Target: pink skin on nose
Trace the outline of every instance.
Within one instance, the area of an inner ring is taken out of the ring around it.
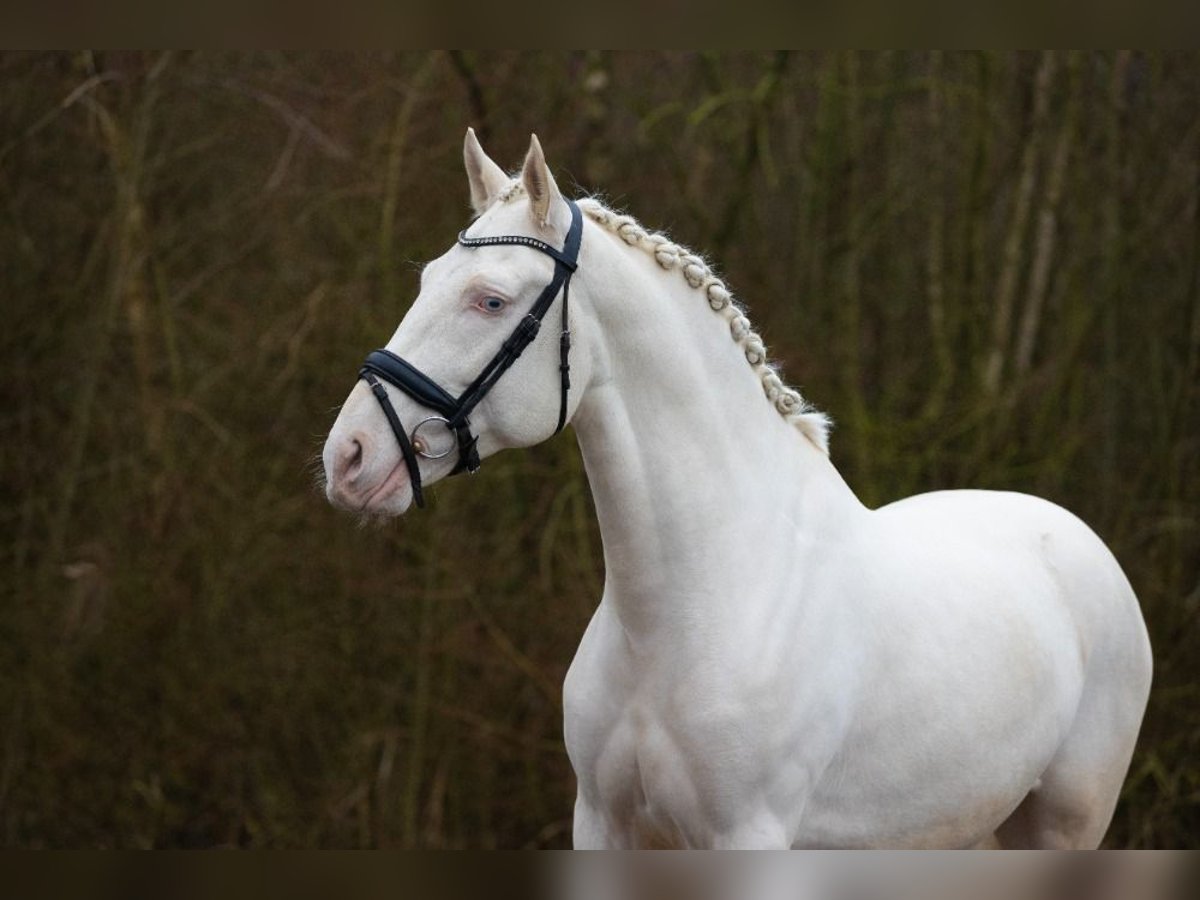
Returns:
[[[332,451],[327,470],[327,497],[336,505],[352,511],[369,511],[373,504],[378,505],[388,499],[408,481],[407,469],[402,459],[386,472],[378,472],[368,465],[368,458],[371,452],[371,442],[363,432],[356,432],[337,443]]]
[[[334,503],[349,509],[358,509],[363,505],[362,500],[365,453],[364,447],[367,442],[364,435],[357,432],[336,443],[327,467],[327,496]]]
[[[352,437],[338,448],[335,454],[333,476],[335,481],[352,483],[361,472],[363,460],[363,449],[361,441],[357,438]]]

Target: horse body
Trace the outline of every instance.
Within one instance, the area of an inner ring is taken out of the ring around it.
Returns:
[[[580,203],[588,214],[570,310],[576,357],[570,409],[601,526],[606,574],[604,593],[563,686],[565,738],[578,779],[575,846],[880,847],[970,846],[994,836],[1007,847],[1096,846],[1104,835],[1133,749],[1151,678],[1149,647],[1135,597],[1113,556],[1081,521],[1050,503],[1022,495],[979,491],[939,491],[869,511],[855,498],[824,452],[824,422],[773,381],[759,342],[695,258],[671,264],[677,251],[592,202]],[[521,295],[544,281],[550,265],[515,248],[489,248],[487,259],[456,247],[427,271],[421,297],[388,347],[466,384],[474,350],[450,342],[444,298],[466,296],[482,278],[497,292]],[[400,513],[408,506],[401,461],[361,384],[348,400],[325,448],[331,499],[354,508]],[[554,425],[556,360],[549,342],[535,342],[474,416],[481,455],[543,440]],[[560,198],[539,151],[531,153],[518,191],[468,137],[466,156],[481,230],[561,235]],[[446,475],[452,463],[421,461],[426,481]],[[401,400],[402,419],[419,419],[419,408]],[[476,337],[485,327],[470,317],[461,326]]]
[[[1053,506],[1019,495],[950,492],[922,497],[919,504],[863,515],[871,523],[839,547],[823,541],[796,563],[809,571],[785,601],[750,584],[733,589],[727,618],[711,620],[693,640],[665,642],[647,658],[630,644],[617,610],[625,601],[606,594],[569,674],[565,690],[567,743],[580,780],[576,843],[614,845],[890,847],[972,846],[996,832],[1026,798],[1051,798],[1031,830],[1006,832],[1015,846],[1095,845],[1108,824],[1144,705],[1148,667],[1124,636],[1139,627],[1131,591],[1084,526]],[[979,526],[981,516],[1003,516],[1003,527]]]
[[[607,581],[604,597],[576,655],[564,691],[567,745],[579,779],[576,845],[969,846],[990,836],[1036,788],[1038,799],[1060,786],[1044,777],[1056,756],[1076,740],[1109,762],[1066,784],[1066,804],[1037,820],[1038,835],[1008,833],[1015,843],[1094,843],[1103,835],[1132,747],[1148,688],[1148,651],[1135,599],[1112,555],[1080,520],[1052,504],[1020,494],[953,490],[914,497],[871,512],[861,505],[820,450],[761,401],[721,317],[695,313],[695,293],[601,233],[589,236],[592,255],[583,265],[606,274],[597,335],[609,367],[598,373],[574,420],[602,527]],[[1110,719],[1101,734],[1075,734],[1084,699],[1107,706]]]

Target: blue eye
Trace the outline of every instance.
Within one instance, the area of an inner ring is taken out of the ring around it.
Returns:
[[[502,299],[494,296],[487,296],[482,299],[478,305],[487,312],[497,313],[503,310],[506,302]]]

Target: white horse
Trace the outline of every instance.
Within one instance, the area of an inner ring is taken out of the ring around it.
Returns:
[[[827,457],[828,422],[770,369],[762,342],[703,259],[591,199],[584,199],[581,249],[570,298],[572,385],[564,405],[585,461],[603,539],[607,583],[564,683],[565,743],[578,780],[573,837],[577,847],[1097,847],[1106,832],[1132,754],[1151,682],[1151,651],[1135,595],[1113,555],[1083,522],[1050,502],[1014,493],[963,490],[924,494],[871,510],[858,500]],[[386,347],[458,394],[490,359],[556,271],[556,261],[523,245],[455,246],[424,268],[419,296]],[[400,515],[414,499],[411,471],[371,389],[360,381],[346,401],[323,449],[328,497],[339,506],[369,514]],[[573,218],[534,138],[519,177],[511,180],[467,131],[465,161],[476,218],[469,236],[523,235],[560,248]],[[470,414],[479,457],[541,442],[554,433],[560,400],[558,335],[543,333]],[[406,392],[381,386],[406,430],[432,413]],[[434,482],[456,467],[453,455],[417,461],[419,481]]]

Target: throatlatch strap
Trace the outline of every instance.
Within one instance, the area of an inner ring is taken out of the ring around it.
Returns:
[[[559,418],[555,430],[556,435],[565,427],[567,410],[567,400],[570,388],[570,369],[569,356],[571,344],[568,313],[570,280],[568,276],[563,287],[563,298],[562,302],[560,344],[560,375],[561,385]]]

